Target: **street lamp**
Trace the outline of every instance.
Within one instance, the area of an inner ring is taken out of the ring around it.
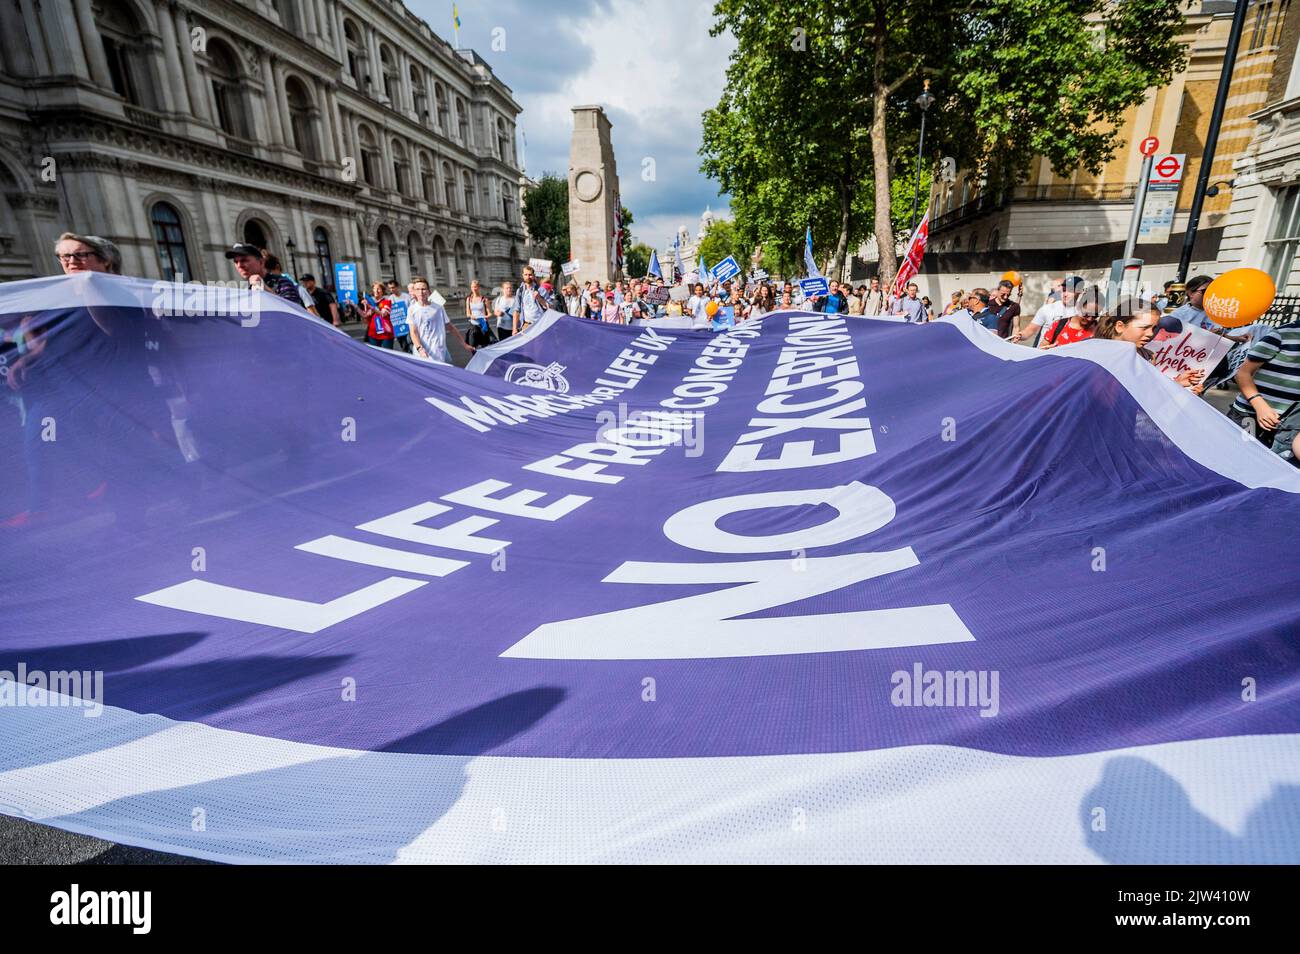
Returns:
[[[288,249],[291,259],[291,273],[295,281],[297,280],[296,255],[296,244],[291,236],[286,241],[286,246]]]
[[[913,203],[911,215],[911,223],[909,234],[915,231],[917,211],[919,199],[919,187],[922,164],[926,118],[928,110],[935,100],[934,96],[929,93],[930,80],[926,78],[922,94],[917,97],[915,101],[921,112],[921,120]]]

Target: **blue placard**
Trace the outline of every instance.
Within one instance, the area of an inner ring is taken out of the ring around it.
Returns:
[[[357,266],[353,263],[336,263],[334,267],[335,291],[337,301],[342,304],[358,305],[357,288]]]
[[[720,307],[713,317],[711,323],[711,330],[716,331],[728,330],[734,327],[735,323],[735,317],[734,306],[729,305],[725,305]]]
[[[713,266],[708,272],[714,280],[720,282],[725,281],[740,273],[741,269],[734,257],[728,256]]]
[[[409,335],[409,327],[406,320],[408,308],[406,301],[397,300],[393,300],[390,309],[390,320],[392,321],[394,329],[394,334],[399,337]]]
[[[829,291],[828,280],[822,276],[815,278],[808,278],[800,280],[798,284],[806,299],[828,295]]]

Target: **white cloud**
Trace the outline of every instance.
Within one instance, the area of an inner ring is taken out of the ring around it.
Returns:
[[[619,170],[621,199],[634,215],[633,235],[651,245],[661,246],[681,223],[694,232],[706,203],[717,213],[727,209],[726,197],[719,198],[716,183],[699,172],[700,114],[718,101],[734,40],[729,34],[711,38],[712,4],[698,0],[598,0],[569,4],[561,14],[518,0],[460,3],[461,44],[475,49],[509,87],[524,110],[519,121],[528,141],[525,157],[529,174],[567,173],[573,105],[602,104],[613,123],[612,138]],[[428,21],[435,32],[451,38],[442,2],[408,0],[408,6]],[[492,28],[504,27],[506,49],[492,51]],[[654,159],[655,181],[643,180],[643,159]]]

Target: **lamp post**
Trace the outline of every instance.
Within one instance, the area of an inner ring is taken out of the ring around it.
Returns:
[[[291,259],[291,274],[295,281],[297,280],[296,255],[296,244],[293,238],[289,237],[286,241],[286,246],[289,252]]]
[[[921,111],[921,119],[917,161],[909,237],[915,230],[917,212],[919,200],[919,187],[922,164],[926,118],[928,110],[935,100],[934,96],[929,93],[930,80],[926,78],[922,94],[914,101]]]
[[[1210,121],[1207,131],[1201,164],[1183,242],[1176,278],[1179,294],[1183,292],[1192,256],[1203,205],[1209,186],[1219,133],[1230,89],[1236,58],[1248,5],[1248,0],[1237,0],[1224,57],[1224,61]]]

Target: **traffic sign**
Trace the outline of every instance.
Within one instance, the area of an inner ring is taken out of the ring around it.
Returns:
[[[1162,244],[1169,241],[1176,209],[1177,198],[1185,166],[1186,154],[1168,154],[1154,157],[1147,179],[1148,193],[1142,207],[1137,239],[1141,244]]]
[[[1155,154],[1159,147],[1159,139],[1153,136],[1144,139],[1140,142],[1139,149],[1140,153],[1144,156],[1151,156]]]
[[[1185,158],[1185,154],[1171,154],[1158,157],[1154,164],[1150,181],[1153,185],[1159,183],[1164,184],[1176,183],[1181,180]]]

